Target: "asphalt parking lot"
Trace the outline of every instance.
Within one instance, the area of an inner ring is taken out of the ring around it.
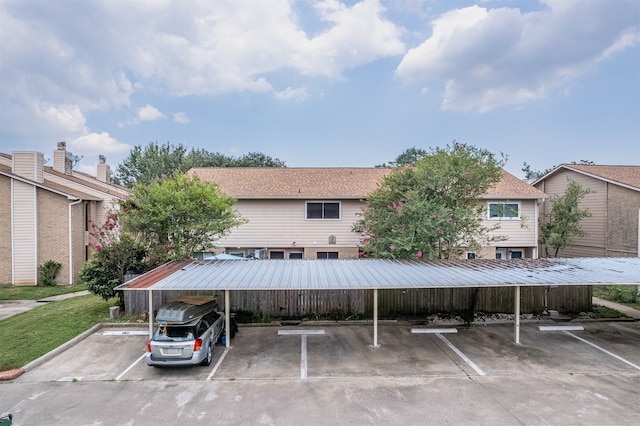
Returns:
[[[379,325],[378,347],[373,348],[373,327],[369,324],[242,327],[229,349],[218,345],[210,367],[154,368],[144,364],[147,337],[145,328],[101,328],[76,344],[32,368],[12,382],[0,383],[0,413],[12,412],[15,425],[93,424],[104,425],[139,425],[195,421],[202,424],[492,424],[637,424],[640,413],[640,322],[529,323],[521,324],[521,345],[513,344],[513,327],[510,323],[468,327],[421,327],[402,322]],[[573,329],[540,329],[566,325]]]

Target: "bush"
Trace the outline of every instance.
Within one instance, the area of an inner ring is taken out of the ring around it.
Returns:
[[[613,285],[611,286],[600,286],[595,289],[594,290],[595,295],[604,299],[622,303],[627,303],[631,304],[639,301],[637,286],[619,285]]]
[[[43,286],[51,286],[55,285],[55,280],[58,273],[61,268],[62,264],[52,260],[48,260],[48,261],[38,267],[39,275],[38,285]]]

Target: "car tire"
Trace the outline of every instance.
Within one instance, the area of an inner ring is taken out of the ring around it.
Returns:
[[[207,349],[207,354],[206,358],[202,361],[201,365],[205,366],[209,366],[210,365],[212,361],[213,351],[213,346],[214,345],[210,344]]]

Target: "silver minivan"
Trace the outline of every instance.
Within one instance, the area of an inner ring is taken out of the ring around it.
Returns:
[[[152,338],[148,343],[147,348],[146,361],[149,366],[169,366],[210,365],[215,344],[220,340],[224,332],[224,314],[217,311],[218,305],[216,300],[212,298],[194,297],[186,297],[174,301],[162,307],[156,315],[158,326]],[[237,325],[234,320],[231,324],[231,333],[233,338],[237,330]]]

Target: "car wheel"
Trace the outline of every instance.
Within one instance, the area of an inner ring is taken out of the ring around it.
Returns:
[[[213,346],[214,345],[210,344],[207,349],[207,354],[206,358],[202,361],[202,365],[204,366],[208,366],[212,363]]]

